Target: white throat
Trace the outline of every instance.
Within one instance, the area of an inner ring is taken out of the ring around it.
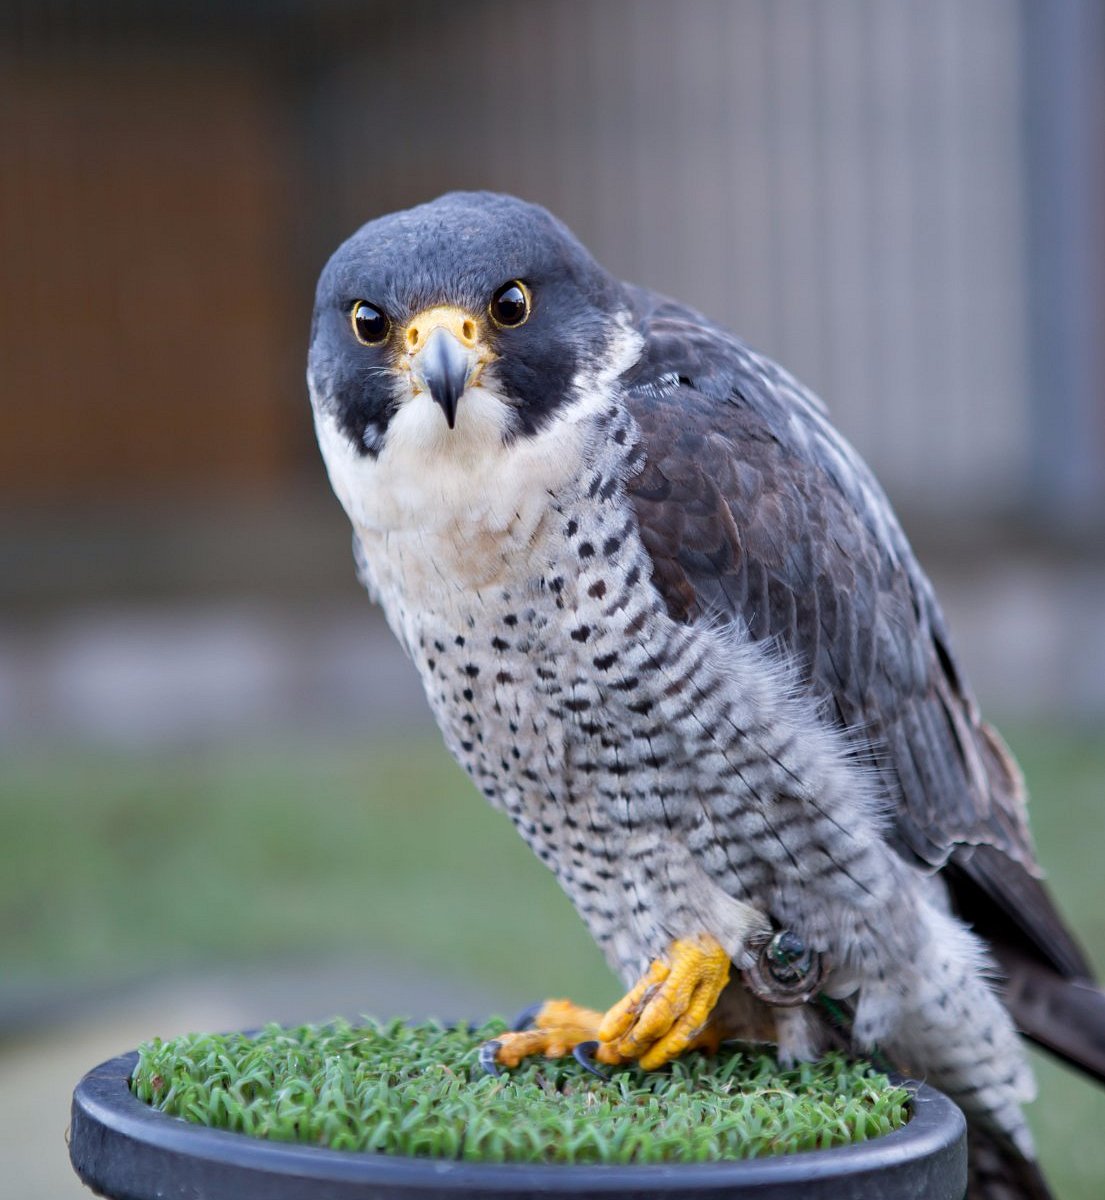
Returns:
[[[555,496],[579,474],[593,428],[592,418],[611,398],[617,379],[640,353],[640,337],[623,322],[609,350],[606,370],[573,385],[575,399],[558,410],[546,427],[533,435],[510,438],[512,407],[488,387],[469,388],[459,401],[455,428],[450,430],[440,409],[424,391],[405,400],[391,419],[382,450],[376,458],[359,454],[326,406],[315,397],[315,420],[318,439],[333,487],[361,541],[374,592],[386,587],[385,578],[398,570],[397,587],[420,589],[420,578],[434,587],[470,588],[500,581],[524,568],[536,547],[538,530]]]

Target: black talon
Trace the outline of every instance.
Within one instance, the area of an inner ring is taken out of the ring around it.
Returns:
[[[604,1081],[609,1081],[609,1076],[594,1063],[591,1057],[597,1050],[599,1046],[599,1041],[588,1041],[577,1044],[573,1050],[573,1056],[580,1065],[591,1074]]]
[[[492,1040],[484,1043],[480,1047],[478,1057],[480,1066],[488,1074],[495,1077],[500,1077],[502,1073],[499,1068],[496,1057],[503,1044],[497,1040]]]
[[[515,1032],[525,1031],[533,1027],[535,1018],[544,1006],[545,1001],[540,1001],[527,1007],[517,1014],[511,1023],[510,1029]]]

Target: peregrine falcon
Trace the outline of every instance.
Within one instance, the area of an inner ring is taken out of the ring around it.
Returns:
[[[576,1055],[587,1065],[636,1061],[647,1070],[731,1036],[773,1040],[783,1061],[811,1058],[840,1037],[944,1088],[966,1112],[974,1135],[973,1195],[1047,1196],[1021,1108],[1035,1086],[1016,1029],[1105,1079],[1105,998],[1039,880],[1017,765],[975,707],[932,591],[872,473],[832,425],[821,402],[783,370],[690,308],[612,278],[562,224],[541,208],[501,194],[457,193],[366,224],[335,252],[318,282],[307,374],[318,436],[333,488],[353,525],[357,572],[417,668],[446,744],[492,805],[504,810],[570,897],[628,993],[605,1014],[556,999],[485,1050],[491,1070],[533,1054]]]

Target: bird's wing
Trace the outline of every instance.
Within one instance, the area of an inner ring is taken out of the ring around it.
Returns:
[[[1019,771],[999,738],[983,721],[956,664],[941,612],[885,497],[867,467],[830,424],[821,403],[779,368],[688,309],[634,290],[633,298],[645,343],[641,358],[626,378],[628,403],[641,431],[645,465],[627,485],[658,588],[672,617],[682,622],[718,618],[740,622],[754,639],[771,639],[793,661],[829,716],[850,738],[857,757],[874,767],[893,812],[891,836],[897,852],[928,869],[943,868],[955,898],[990,936],[1030,950],[1064,975],[1086,975],[1090,969],[1041,886],[1026,822],[1025,795]]]

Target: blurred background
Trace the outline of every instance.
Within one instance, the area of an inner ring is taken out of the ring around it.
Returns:
[[[85,1069],[154,1035],[371,1012],[476,1016],[558,993],[604,1004],[616,987],[551,878],[445,757],[412,672],[354,581],[346,520],[329,492],[314,441],[302,375],[314,280],[330,251],[364,220],[456,187],[506,189],[554,209],[615,274],[678,296],[738,331],[814,387],[881,477],[941,595],[974,686],[1026,766],[1041,857],[1091,952],[1105,965],[1105,13],[1101,0],[469,0],[42,2],[0,5],[0,1159],[10,1194],[51,1199],[81,1194],[63,1150],[69,1091]],[[1046,1064],[1033,1120],[1060,1197],[1099,1197],[1105,1175],[1103,1094]]]

